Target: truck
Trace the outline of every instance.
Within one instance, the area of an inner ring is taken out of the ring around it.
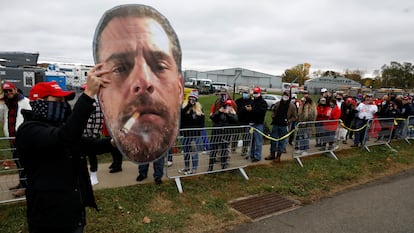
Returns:
[[[300,89],[299,90],[300,85],[297,83],[292,83],[282,82],[282,92],[288,91],[292,93],[291,94],[299,93]]]

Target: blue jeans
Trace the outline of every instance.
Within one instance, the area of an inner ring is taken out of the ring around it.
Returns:
[[[287,138],[284,138],[286,139],[275,141],[271,140],[271,150],[270,148],[271,153],[276,152],[278,152],[283,153],[285,149],[287,142]],[[284,136],[288,133],[288,128],[287,126],[283,126],[273,125],[272,128],[271,137],[278,139]]]
[[[154,173],[153,176],[155,178],[162,178],[162,177],[164,173],[164,156],[153,162]],[[139,174],[145,177],[147,177],[149,168],[149,163],[145,164],[142,164],[138,166],[138,168]]]
[[[199,147],[201,143],[201,137],[195,136],[197,137],[184,137],[182,143],[183,148],[184,152],[184,160],[185,168],[188,169],[190,168],[190,155],[191,153],[192,165],[192,170],[197,170],[198,166],[198,160],[199,162],[198,153]],[[193,146],[192,144],[193,141]]]
[[[260,133],[255,130],[254,129],[252,143],[251,147],[250,156],[252,159],[254,158],[258,160],[261,160],[262,155],[262,151],[263,137]],[[251,127],[253,127],[260,131],[261,132],[263,132],[264,125],[262,124],[255,124]]]
[[[367,127],[363,129],[355,132],[354,143],[356,145],[360,144],[363,145],[364,143],[364,141]],[[357,118],[355,120],[355,129],[359,129],[360,128],[366,124],[367,124],[368,120],[365,120]]]

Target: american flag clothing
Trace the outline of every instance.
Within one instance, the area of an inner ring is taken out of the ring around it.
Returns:
[[[103,126],[103,121],[104,117],[99,103],[95,98],[93,105],[95,109],[89,118],[85,130],[84,128],[83,136],[88,137],[99,138],[101,135],[102,130]]]

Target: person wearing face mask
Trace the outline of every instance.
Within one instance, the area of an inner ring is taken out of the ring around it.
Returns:
[[[246,110],[251,113],[251,117],[249,123],[253,127],[259,131],[254,130],[250,154],[250,158],[252,162],[257,162],[261,160],[262,156],[262,150],[263,136],[257,131],[263,132],[265,114],[266,116],[267,105],[266,101],[261,97],[261,91],[260,87],[255,87],[253,90],[253,96],[254,98],[251,105],[246,107]]]
[[[86,221],[86,207],[93,207],[97,209],[88,172],[87,161],[84,155],[93,154],[103,154],[111,151],[113,144],[110,138],[99,139],[97,138],[81,137],[87,124],[89,117],[94,110],[94,97],[98,92],[101,86],[105,86],[107,82],[98,77],[106,71],[97,71],[93,68],[88,73],[87,84],[88,88],[80,95],[72,112],[67,102],[75,96],[74,92],[63,91],[56,82],[42,82],[33,86],[29,94],[32,110],[23,110],[24,122],[16,133],[16,149],[21,156],[23,166],[26,172],[28,185],[26,191],[27,217],[29,232],[83,232]]]
[[[229,100],[231,101],[234,107],[233,107],[237,112],[237,106],[235,102],[232,99],[228,93],[225,89],[222,89],[219,94],[219,97],[211,107],[210,110],[210,117],[215,113],[220,110],[220,108],[224,107],[226,101]],[[214,123],[213,121],[213,125],[214,127]]]
[[[355,129],[359,129],[365,125],[366,125],[368,121],[374,118],[374,114],[377,113],[378,109],[377,105],[374,104],[372,100],[372,94],[368,93],[367,95],[366,93],[365,101],[364,101],[357,105],[356,110],[357,111],[355,119]],[[364,129],[355,132],[354,143],[351,147],[357,147],[361,145],[363,145],[366,130]]]
[[[253,116],[252,115],[252,111],[248,111],[247,109],[251,106],[253,101],[250,96],[247,90],[243,90],[242,97],[238,98],[235,102],[236,102],[237,110],[237,114],[240,125],[244,126],[249,125],[250,121],[250,120]],[[243,142],[242,147],[242,156],[245,157],[247,156],[249,141],[242,138]],[[245,132],[239,132],[243,135],[247,135],[247,131],[250,129],[246,127],[247,128],[243,128],[240,130],[245,130]]]
[[[332,150],[334,149],[333,145],[335,141],[335,137],[336,131],[338,127],[338,123],[337,121],[333,122],[326,122],[326,121],[322,123],[323,127],[323,135],[321,139],[321,149],[322,151],[326,150],[326,146],[328,143],[328,150]],[[340,119],[341,114],[341,110],[339,108],[336,103],[336,100],[332,99],[331,99],[328,106],[325,107],[323,113],[319,113],[325,115],[325,120],[329,121],[334,120]]]
[[[295,105],[291,102],[289,96],[289,92],[284,92],[281,101],[277,102],[272,110],[272,128],[271,137],[278,139],[284,137],[288,132],[288,125],[293,121],[297,120],[297,113]],[[281,161],[281,156],[285,149],[287,143],[287,139],[281,139],[283,140],[271,141],[270,155],[265,158],[267,160],[273,160],[278,163]]]
[[[182,145],[184,153],[184,163],[185,167],[179,170],[179,172],[186,175],[189,174],[195,174],[197,171],[199,161],[198,154],[198,148],[201,144],[201,130],[182,130],[180,132],[183,137],[182,141]],[[198,101],[198,91],[193,89],[190,93],[187,101],[184,101],[181,111],[180,127],[181,129],[196,128],[203,128],[205,118],[202,106]],[[190,157],[192,161],[192,167],[190,170]]]
[[[228,168],[228,155],[229,153],[228,148],[231,141],[232,133],[232,129],[230,129],[226,126],[233,126],[239,124],[237,115],[236,111],[233,107],[234,104],[232,100],[228,99],[223,103],[225,104],[210,116],[210,117],[215,127],[212,131],[211,142],[210,140],[211,149],[208,171],[213,171],[213,166],[216,161],[217,154],[220,150],[220,161],[222,170]]]

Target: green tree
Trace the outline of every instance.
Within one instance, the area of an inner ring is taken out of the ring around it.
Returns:
[[[401,64],[395,61],[391,61],[389,65],[383,65],[381,69],[381,79],[383,87],[409,88],[414,88],[414,67],[411,63],[407,62],[405,62]]]
[[[362,76],[364,75],[364,72],[359,70],[350,70],[346,69],[344,75],[343,75],[345,78],[353,80],[363,85],[365,85],[366,80],[362,80]]]
[[[293,82],[296,78],[296,81],[294,81],[300,84],[300,85],[304,85],[304,82],[309,79],[309,70],[311,65],[308,63],[302,63],[304,64],[299,64],[294,67],[285,70],[284,74],[282,74],[282,82]]]

